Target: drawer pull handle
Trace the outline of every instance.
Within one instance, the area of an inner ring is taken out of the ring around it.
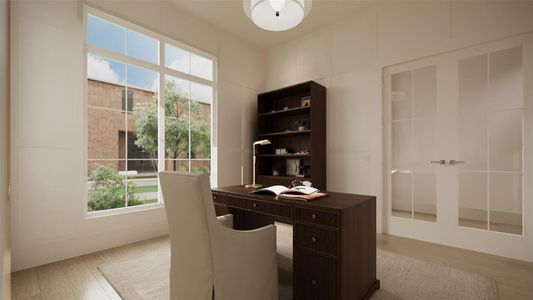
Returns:
[[[258,206],[256,205],[258,204],[254,203],[251,205],[255,208]]]
[[[312,279],[311,282],[313,285],[316,285],[317,281],[314,279]]]
[[[312,213],[314,214],[311,215],[312,219],[316,219],[316,214]]]
[[[216,195],[213,195],[213,199],[216,200]]]
[[[316,237],[312,236],[314,237],[311,237],[311,241],[314,242],[316,242],[317,238],[316,240]]]

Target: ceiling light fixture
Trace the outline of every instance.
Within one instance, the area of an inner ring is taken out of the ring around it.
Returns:
[[[298,25],[309,12],[312,6],[312,0],[244,0],[243,6],[246,14],[257,26],[265,30],[272,31],[282,31],[290,29]]]

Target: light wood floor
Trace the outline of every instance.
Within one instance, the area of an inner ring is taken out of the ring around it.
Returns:
[[[162,237],[95,253],[18,272],[12,273],[12,299],[121,299],[97,269],[97,266],[117,258],[134,257],[140,253],[153,250],[167,243],[167,237]],[[500,299],[533,299],[533,263],[524,262],[430,243],[388,235],[378,235],[378,248],[384,250],[451,267],[481,274],[496,280]]]

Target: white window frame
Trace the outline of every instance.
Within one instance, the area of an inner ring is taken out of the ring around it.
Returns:
[[[132,65],[159,73],[158,127],[158,172],[164,171],[166,165],[165,152],[165,119],[164,102],[160,100],[165,98],[165,91],[164,87],[166,75],[210,86],[213,92],[211,106],[211,151],[210,164],[211,174],[210,178],[211,186],[216,187],[217,183],[217,125],[216,111],[217,107],[217,57],[211,54],[149,30],[143,27],[103,12],[85,4],[83,9],[84,81],[84,124],[85,128],[84,161],[84,186],[87,186],[88,156],[88,91],[87,60],[88,55],[92,54],[117,61],[126,65]],[[87,44],[87,24],[88,14],[93,16],[145,35],[159,41],[159,64],[155,64],[123,54],[119,54],[108,50]],[[209,59],[213,61],[213,74],[212,81],[172,69],[165,66],[165,42],[174,46]],[[159,182],[159,194],[157,203],[111,209],[91,212],[87,211],[88,191],[84,192],[84,213],[87,218],[106,216],[164,207],[164,203]],[[195,159],[188,158],[190,172],[190,161]]]

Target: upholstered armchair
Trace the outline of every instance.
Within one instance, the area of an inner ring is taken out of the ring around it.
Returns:
[[[170,299],[227,300],[271,300],[278,299],[277,265],[276,258],[276,227],[272,225],[253,230],[241,231],[233,229],[233,220],[231,215],[216,217],[210,188],[209,177],[205,175],[173,172],[162,172],[159,177],[162,189],[170,235],[171,244]]]

